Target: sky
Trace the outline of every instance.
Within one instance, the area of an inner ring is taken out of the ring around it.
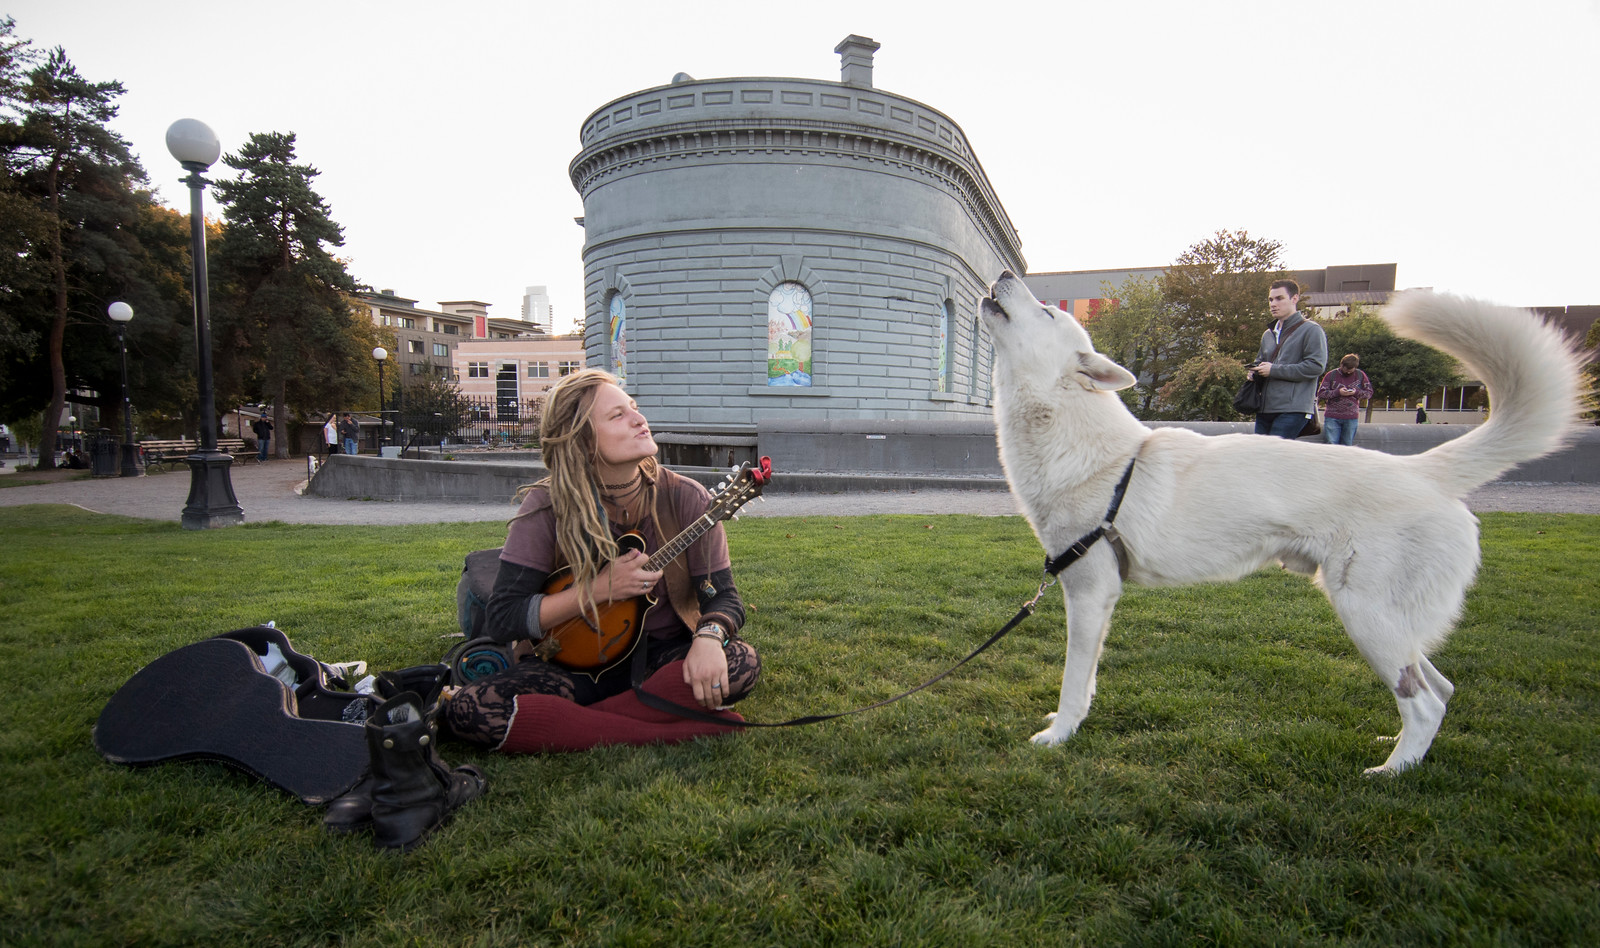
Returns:
[[[17,35],[44,49],[62,45],[84,78],[124,84],[114,128],[128,140],[166,204],[188,211],[187,191],[163,142],[167,126],[185,116],[207,122],[231,154],[254,132],[291,132],[346,240],[336,251],[357,281],[436,307],[441,300],[483,300],[493,316],[518,317],[525,286],[548,286],[559,332],[582,314],[582,202],[567,174],[584,118],[610,101],[686,72],[695,77],[782,76],[838,81],[837,43],[852,32],[878,41],[873,85],[937,108],[962,128],[1018,233],[1031,272],[1161,266],[1221,228],[1280,241],[1288,268],[1396,262],[1399,287],[1428,286],[1522,306],[1600,303],[1600,0],[1211,0],[984,0],[976,5],[860,0],[553,3],[546,0],[192,2],[188,0],[9,0]]]

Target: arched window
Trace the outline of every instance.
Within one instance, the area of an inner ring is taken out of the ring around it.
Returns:
[[[952,391],[951,378],[953,369],[951,355],[954,330],[954,305],[952,300],[946,299],[943,303],[941,316],[938,323],[938,335],[937,339],[935,393],[948,393]]]
[[[608,307],[607,360],[608,370],[618,378],[619,384],[626,388],[627,368],[626,337],[626,305],[622,294],[614,291],[610,297]]]
[[[772,290],[768,299],[768,387],[812,387],[812,296],[804,286],[795,282],[782,282]]]
[[[984,375],[983,358],[984,345],[981,321],[975,316],[971,323],[971,341],[970,368],[968,380],[968,394],[971,399],[976,400],[980,397],[981,385],[980,377]]]

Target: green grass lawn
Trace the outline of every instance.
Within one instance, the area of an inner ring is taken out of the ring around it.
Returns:
[[[274,619],[300,650],[326,661],[365,659],[375,670],[435,660],[454,631],[454,587],[465,552],[501,543],[500,524],[364,528],[257,524],[212,532],[41,506],[0,509],[0,665],[15,676],[0,731],[0,945],[613,945],[656,946],[1189,944],[1593,945],[1600,925],[1600,641],[1595,634],[1600,516],[1484,515],[1484,565],[1457,632],[1433,661],[1459,688],[1427,760],[1398,779],[1362,776],[1389,751],[1373,740],[1398,728],[1394,701],[1348,643],[1322,596],[1303,579],[1272,570],[1231,585],[1127,592],[1114,621],[1092,713],[1072,742],[1046,750],[1026,743],[1056,702],[1065,638],[1058,592],[1015,633],[942,683],[890,707],[834,722],[669,747],[607,748],[576,755],[501,757],[449,742],[445,759],[481,765],[491,788],[418,851],[402,857],[322,830],[319,811],[217,763],[113,766],[96,755],[89,732],[105,701],[138,668],[165,652],[215,633]],[[764,679],[742,710],[757,721],[851,708],[890,696],[950,666],[1012,615],[1037,586],[1043,553],[1019,517],[748,518],[728,526]]]

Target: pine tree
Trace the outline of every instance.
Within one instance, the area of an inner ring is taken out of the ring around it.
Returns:
[[[48,375],[46,398],[24,387],[38,374],[33,371],[8,372],[0,397],[8,415],[23,407],[36,412],[40,401],[46,402],[40,442],[40,467],[53,468],[57,428],[65,408],[69,374],[67,330],[71,317],[103,319],[105,286],[136,282],[140,248],[130,229],[148,198],[137,190],[147,179],[125,140],[106,126],[118,111],[114,100],[125,92],[120,82],[92,82],[82,77],[59,46],[30,70],[20,85],[6,78],[7,114],[0,118],[0,158],[4,164],[6,201],[25,211],[22,230],[6,232],[22,278],[6,308],[17,325],[8,359],[27,358],[20,370],[37,367],[37,346],[44,350]],[[20,46],[8,36],[12,22],[5,20],[6,62],[13,62]],[[110,346],[108,334],[95,345],[101,350]]]
[[[343,245],[343,231],[311,184],[319,171],[296,161],[294,134],[254,133],[237,154],[224,155],[224,162],[239,173],[236,179],[217,183],[218,200],[224,207],[224,230],[215,255],[214,310],[218,397],[256,394],[275,405],[275,430],[286,431],[289,405],[306,414],[349,407],[356,398],[372,389],[369,351],[377,339],[371,322],[358,316],[348,296],[356,290],[355,282],[329,248]],[[275,439],[278,458],[288,457],[289,439]]]
[[[49,241],[49,221],[43,211],[27,196],[7,159],[0,177],[0,365],[17,364],[36,355],[41,337],[39,332],[25,325],[16,315],[28,291],[44,284],[42,269],[30,250]],[[14,19],[0,16],[0,148],[7,156],[19,142],[27,69],[37,57],[28,41],[14,37]]]

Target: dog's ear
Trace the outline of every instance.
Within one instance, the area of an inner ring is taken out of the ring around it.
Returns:
[[[1116,391],[1133,386],[1136,382],[1136,377],[1127,370],[1098,352],[1092,351],[1080,354],[1080,364],[1079,373],[1082,384],[1091,389],[1105,391]]]

